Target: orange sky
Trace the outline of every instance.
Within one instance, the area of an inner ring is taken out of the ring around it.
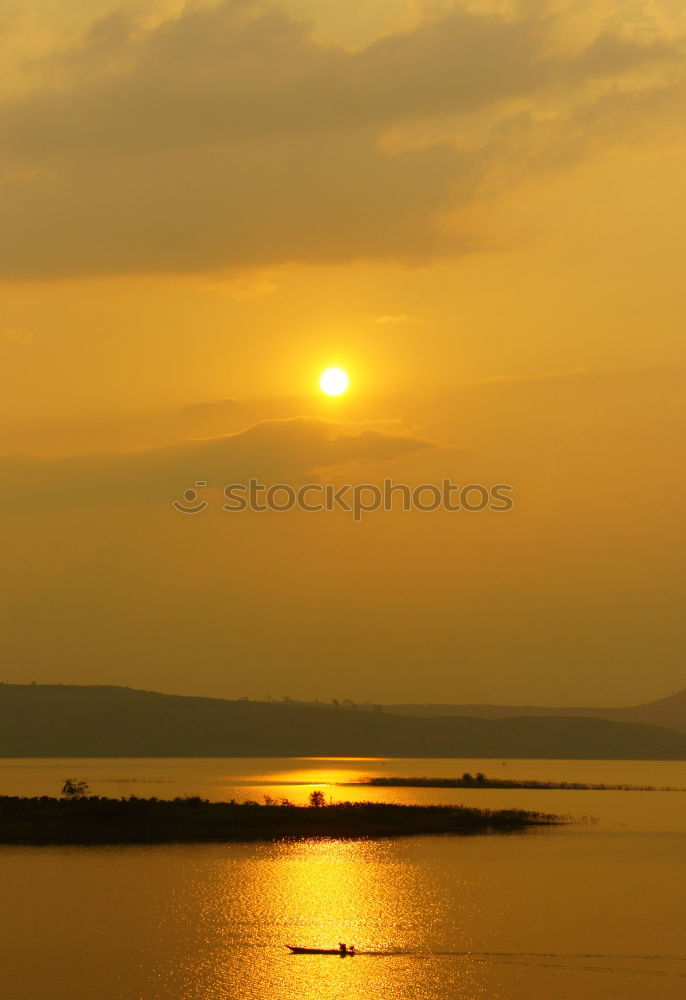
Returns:
[[[108,3],[10,0],[0,24],[0,56],[9,68],[0,86],[0,432],[3,527],[10,551],[9,591],[3,607],[4,680],[126,684],[182,693],[399,700],[624,704],[665,694],[684,685],[680,662],[684,392],[683,283],[686,143],[683,126],[685,14],[678,2],[508,3],[377,2],[356,8],[327,2]],[[273,480],[509,482],[515,487],[516,509],[507,515],[374,513],[357,525],[341,514],[227,514],[216,504],[198,516],[179,515],[170,505],[194,480],[238,481],[254,474]],[[326,401],[316,389],[319,372],[334,363],[350,372],[347,396]]]

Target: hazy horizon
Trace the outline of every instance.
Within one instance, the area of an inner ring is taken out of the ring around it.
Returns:
[[[462,701],[442,702],[431,702],[357,701],[344,691],[340,691],[329,698],[303,699],[293,697],[287,693],[276,696],[269,694],[258,697],[251,697],[243,695],[224,695],[202,694],[179,691],[165,690],[161,688],[144,688],[133,685],[120,685],[107,682],[66,682],[62,681],[40,682],[16,682],[0,680],[0,685],[64,687],[119,687],[145,693],[187,697],[218,698],[222,700],[259,702],[276,704],[283,703],[329,706],[334,705],[345,707],[352,705],[363,708],[384,707],[398,708],[404,705],[413,706],[448,706],[482,707],[563,708],[632,708],[686,694],[686,689],[676,690],[657,696],[639,704],[619,700],[605,705],[599,703],[591,705],[557,705],[534,702],[466,702]]]

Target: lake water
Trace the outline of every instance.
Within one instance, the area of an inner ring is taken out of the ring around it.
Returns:
[[[598,822],[515,834],[374,841],[110,848],[0,848],[0,996],[5,1000],[370,1000],[553,1000],[680,1000],[686,992],[686,792],[589,792],[341,788],[337,783],[372,774],[450,776],[479,771],[497,777],[686,786],[686,762],[407,760],[8,760],[0,761],[0,794],[57,794],[65,777],[86,778],[95,794],[171,797],[197,793],[209,798],[261,799],[266,795],[302,802],[316,786],[333,800],[366,798],[412,802],[459,802],[496,808],[513,806],[597,817]],[[290,956],[283,944],[332,947],[343,939],[365,953],[353,958]]]

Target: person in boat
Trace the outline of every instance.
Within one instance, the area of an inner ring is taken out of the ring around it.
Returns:
[[[339,942],[339,951],[342,957],[346,955],[348,951],[347,946],[345,943]]]

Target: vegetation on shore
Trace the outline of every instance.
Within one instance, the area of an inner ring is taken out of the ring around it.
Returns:
[[[211,802],[195,796],[170,800],[132,797],[117,799],[68,793],[63,797],[0,797],[0,843],[32,845],[88,845],[263,841],[306,838],[367,838],[438,834],[467,835],[488,832],[511,832],[531,827],[557,825],[568,822],[570,818],[520,810],[492,810],[450,806],[421,806],[367,802],[326,804],[322,792],[314,792],[308,806],[296,806],[289,802],[259,804],[255,802]]]
[[[398,777],[382,776],[370,777],[354,782],[341,784],[346,787],[357,786],[381,787],[434,788],[520,789],[624,791],[686,791],[686,789],[668,786],[657,786],[645,785],[589,783],[558,781],[545,781],[524,779],[520,780],[514,779],[489,778],[479,771],[475,776],[467,772],[458,778],[424,777]]]

